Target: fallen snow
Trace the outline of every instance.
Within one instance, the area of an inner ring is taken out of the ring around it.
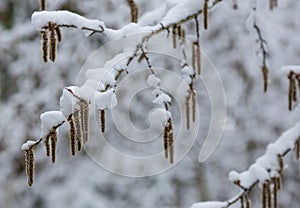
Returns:
[[[41,113],[40,119],[42,124],[41,125],[42,132],[41,135],[42,138],[49,134],[53,127],[58,125],[62,123],[66,120],[64,115],[63,115],[61,111],[48,111],[42,114]]]
[[[162,124],[162,128],[163,127],[167,125],[167,122],[172,115],[170,114],[172,113],[163,108],[157,108],[153,110],[150,115],[151,122],[155,123],[156,124]]]

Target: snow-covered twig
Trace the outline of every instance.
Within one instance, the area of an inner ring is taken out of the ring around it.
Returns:
[[[300,121],[296,125],[285,132],[280,136],[276,142],[269,144],[265,153],[265,154],[258,158],[247,170],[240,173],[232,170],[229,174],[229,180],[241,188],[241,191],[235,196],[231,199],[225,202],[210,202],[211,206],[205,206],[208,202],[202,202],[194,204],[192,208],[212,207],[217,208],[227,208],[240,201],[244,204],[249,203],[248,195],[257,184],[262,188],[262,203],[268,204],[271,199],[274,199],[273,203],[277,204],[277,191],[281,189],[281,178],[283,173],[284,165],[283,157],[293,150],[295,150],[296,158],[299,159],[300,127]],[[271,193],[265,194],[266,190]],[[264,189],[265,186],[268,189]],[[265,198],[266,196],[271,198]]]

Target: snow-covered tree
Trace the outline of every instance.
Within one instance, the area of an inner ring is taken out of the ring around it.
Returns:
[[[194,204],[193,207],[278,207],[282,205],[296,207],[300,202],[296,200],[299,168],[294,161],[288,159],[289,153],[294,151],[299,160],[300,147],[299,108],[295,108],[300,87],[300,71],[297,63],[300,45],[297,36],[299,31],[298,17],[299,2],[270,0],[272,1],[198,0],[138,1],[128,0],[100,1],[23,1],[7,0],[0,4],[0,19],[1,23],[0,50],[2,66],[1,109],[2,115],[0,145],[1,185],[0,206],[48,207],[52,206],[91,207],[112,207],[116,206],[145,207],[190,207],[195,201],[209,201]],[[248,169],[242,173],[231,171],[227,182],[226,173],[233,169]],[[44,156],[45,152],[56,163],[53,167]],[[241,191],[237,194],[234,188],[230,189],[230,182],[236,184]],[[210,156],[217,144],[222,129],[223,134],[216,151]],[[30,188],[25,185],[24,169],[27,175]],[[108,171],[101,169],[91,163],[91,159]],[[226,95],[227,117],[225,122],[225,99],[224,88]],[[20,146],[25,152],[26,168]],[[287,168],[286,163],[291,163],[292,168]]]

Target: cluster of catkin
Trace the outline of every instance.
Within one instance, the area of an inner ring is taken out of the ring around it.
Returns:
[[[191,88],[188,92],[188,96],[187,96],[185,101],[186,113],[186,125],[187,129],[190,129],[190,122],[191,118],[190,114],[192,114],[192,121],[195,122],[196,118],[196,91],[192,89]]]
[[[173,127],[172,120],[173,119],[169,118],[166,125],[165,124],[163,136],[164,148],[165,158],[167,159],[169,158],[171,164],[173,164],[174,160],[174,132]]]
[[[266,180],[262,186],[261,198],[262,208],[278,208],[278,191],[281,190],[282,186],[282,177],[284,166],[284,162],[282,154],[277,156],[278,160],[279,167],[278,171],[279,175],[276,177],[271,178],[270,180]]]
[[[70,128],[69,139],[70,137],[70,148],[72,156],[75,156],[77,148],[77,151],[81,151],[82,147],[82,143],[86,143],[88,141],[89,121],[89,102],[85,101],[80,101],[79,106],[80,106],[79,110],[74,110],[72,114],[69,116],[67,120],[69,124]]]
[[[57,42],[61,42],[62,38],[60,27],[56,23],[50,22],[49,21],[48,25],[41,30],[42,44],[42,57],[44,62],[48,62],[48,58],[49,59],[53,62],[54,62],[56,58],[57,46]]]
[[[294,71],[290,71],[289,76],[288,74],[289,83],[288,100],[288,108],[290,111],[292,110],[293,102],[296,102],[297,100],[297,84],[300,91],[300,74],[295,73]]]
[[[281,188],[282,184],[281,183],[281,177],[275,177],[270,180],[265,181],[262,187],[262,199],[261,197],[262,208],[278,208],[278,192]]]

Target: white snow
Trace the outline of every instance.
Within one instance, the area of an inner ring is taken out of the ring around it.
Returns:
[[[40,30],[43,27],[47,25],[50,21],[55,23],[59,25],[72,25],[80,29],[85,30],[86,34],[86,37],[90,35],[92,31],[84,29],[87,28],[97,31],[103,31],[101,30],[105,28],[105,26],[103,22],[98,20],[88,19],[77,14],[69,11],[60,10],[62,11],[42,11],[34,12],[32,15],[31,20],[36,29]]]
[[[99,68],[97,69],[90,69],[86,71],[85,76],[89,79],[95,80],[102,83],[105,87],[105,85],[110,85],[110,86],[114,85],[115,81],[116,70],[110,70],[106,68]]]
[[[77,98],[76,98],[65,88],[63,91],[62,96],[60,98],[60,110],[65,117],[66,118],[68,118],[69,114],[70,116],[74,110],[74,109],[78,109],[79,106],[77,104]],[[77,91],[78,87],[74,86],[72,86],[70,87],[67,88],[71,90],[75,93]]]
[[[38,141],[28,140],[27,142],[22,145],[21,149],[23,150],[27,150],[34,145],[40,141]]]
[[[202,202],[193,204],[191,208],[222,208],[226,206],[228,204],[225,202],[212,201],[208,202]]]
[[[166,126],[168,119],[172,117],[171,112],[168,111],[163,108],[157,108],[153,110],[150,115],[151,121],[152,122],[158,124],[162,124],[162,127]]]
[[[150,74],[152,75],[149,75],[147,79],[147,83],[149,86],[154,88],[159,86],[161,82],[161,81],[156,75]]]
[[[42,124],[41,125],[42,132],[41,135],[42,138],[49,134],[53,127],[58,125],[65,121],[66,120],[64,116],[61,111],[48,111],[42,114],[41,113],[40,119]]]
[[[166,103],[170,103],[171,101],[170,95],[169,97],[167,94],[163,93],[161,93],[158,97],[153,100],[153,104],[154,103],[161,105],[164,105]]]
[[[114,89],[111,89],[105,92],[96,92],[95,97],[95,104],[97,108],[102,110],[105,109],[110,108],[114,108],[117,104],[117,98]]]

